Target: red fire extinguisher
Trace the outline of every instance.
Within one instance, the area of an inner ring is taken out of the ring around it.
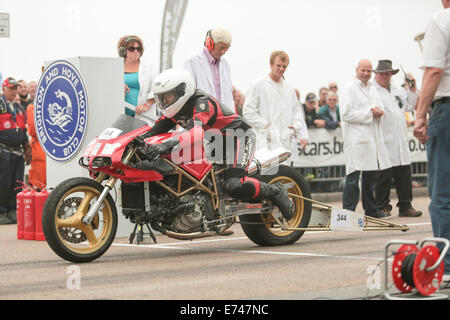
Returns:
[[[35,217],[34,198],[37,192],[33,189],[29,189],[29,191],[25,193],[23,202],[24,204],[24,239],[27,240],[34,240],[35,238]]]
[[[35,240],[44,241],[45,241],[45,238],[42,227],[42,216],[44,204],[50,193],[48,192],[46,188],[45,188],[40,192],[36,193],[34,198],[35,220]]]
[[[16,203],[17,223],[17,239],[24,239],[24,203],[23,203],[26,192],[28,192],[28,189],[24,187],[21,192],[18,193],[16,197]]]

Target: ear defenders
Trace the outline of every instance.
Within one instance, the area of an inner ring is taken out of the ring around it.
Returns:
[[[118,49],[118,53],[120,57],[125,57],[126,55],[126,47],[124,46],[120,46]]]
[[[138,39],[132,36],[129,36],[125,41],[125,46],[123,46],[123,45],[118,48],[118,53],[120,57],[126,57],[127,46],[129,42],[133,40],[137,41]],[[142,52],[141,53],[142,55]]]
[[[208,30],[206,36],[204,43],[204,44],[209,51],[212,51],[214,49],[215,45],[214,41],[211,36],[211,30]]]

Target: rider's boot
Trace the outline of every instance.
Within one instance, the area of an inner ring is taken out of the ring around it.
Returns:
[[[294,205],[292,201],[289,197],[286,189],[279,183],[273,184],[269,184],[264,182],[260,182],[260,192],[258,196],[259,199],[266,199],[270,200],[278,207],[282,214],[285,219],[288,220],[292,218],[294,209]]]

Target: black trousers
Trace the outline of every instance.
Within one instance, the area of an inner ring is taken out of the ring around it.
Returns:
[[[399,207],[399,211],[405,211],[411,208],[412,194],[412,182],[411,165],[406,165],[402,166],[396,166],[380,171],[378,177],[375,190],[375,198],[380,210],[390,204],[390,191],[393,179],[398,199],[397,207]]]
[[[23,156],[18,156],[7,151],[0,151],[0,212],[3,212],[11,210],[15,210],[16,206],[16,195],[22,190],[15,188],[22,186],[18,181],[23,182],[24,178],[24,171],[25,167],[24,160]]]
[[[343,191],[343,209],[347,209],[352,211],[356,211],[355,210],[359,201],[360,194],[359,181],[361,175],[362,175],[361,192],[362,204],[366,215],[372,216],[378,213],[379,209],[376,203],[374,195],[375,184],[376,184],[378,171],[354,171],[346,176],[345,183]]]

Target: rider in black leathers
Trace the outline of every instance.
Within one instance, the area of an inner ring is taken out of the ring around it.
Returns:
[[[158,119],[153,127],[146,133],[141,135],[141,139],[167,132],[179,125],[185,129],[175,138],[158,145],[148,146],[147,155],[150,160],[156,158],[162,154],[168,154],[177,145],[181,146],[191,144],[197,141],[203,141],[205,131],[209,129],[218,129],[225,139],[224,151],[223,159],[226,163],[224,191],[231,197],[243,200],[260,200],[267,199],[272,201],[280,210],[284,218],[288,220],[292,217],[294,206],[285,189],[281,184],[269,184],[247,176],[247,169],[253,158],[256,146],[256,137],[250,125],[240,116],[231,111],[216,99],[200,90],[196,90],[192,77],[185,69],[170,69],[163,72],[156,78],[152,89],[155,96],[155,100],[163,115]],[[226,139],[231,134],[234,139]]]

